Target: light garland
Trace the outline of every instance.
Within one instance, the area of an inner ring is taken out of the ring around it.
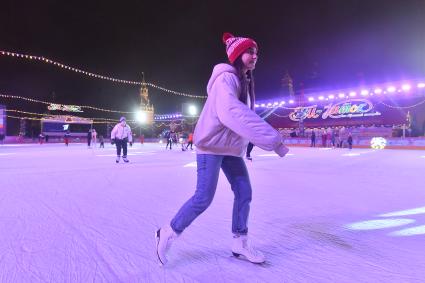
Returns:
[[[288,115],[279,115],[275,113],[272,113],[272,115],[282,118],[288,118],[289,117],[289,113]]]
[[[191,94],[176,91],[165,88],[152,83],[124,80],[89,72],[85,71],[81,69],[69,66],[52,60],[41,56],[37,56],[25,54],[15,53],[17,52],[11,52],[0,50],[0,55],[12,57],[16,57],[25,59],[30,60],[40,61],[47,64],[51,64],[58,67],[78,73],[83,74],[87,76],[119,83],[134,85],[151,86],[149,87],[155,88],[170,94],[178,95],[187,97],[196,98],[206,99],[206,96],[193,95]]]
[[[27,116],[18,116],[6,115],[6,117],[18,119],[22,119],[35,120],[39,121],[44,120],[44,117],[48,117],[53,115],[51,114],[46,114],[30,112],[13,109],[6,109],[6,112],[13,112],[23,114],[39,116],[42,116],[42,118],[33,117]],[[118,119],[102,118],[93,118],[81,117],[81,118],[93,120],[93,124],[117,123],[120,121]],[[165,121],[161,123],[159,125],[157,120],[155,124],[154,124],[156,127],[169,126],[171,123],[166,124],[165,122],[169,121],[172,122],[177,125],[181,125],[181,123],[175,123],[176,120],[162,120]],[[139,124],[136,120],[127,120],[128,123]],[[198,122],[196,121],[192,121],[194,122],[187,122],[184,124],[190,125],[194,125]]]
[[[6,112],[14,112],[24,114],[34,115],[43,116],[54,116],[56,115],[50,114],[45,114],[39,113],[29,112],[13,109],[6,109]],[[119,119],[101,118],[92,118],[82,117],[80,118],[95,120],[100,120],[111,121],[115,122],[119,121]]]
[[[425,103],[425,99],[413,105],[409,106],[395,106],[389,105],[383,102],[380,102],[380,104],[382,104],[386,106],[387,107],[395,109],[408,109],[416,107],[424,103]]]
[[[404,83],[397,82],[399,83],[386,84],[379,87],[375,87],[363,88],[356,91],[351,90],[347,89],[335,91],[329,94],[317,93],[313,93],[308,95],[304,95],[307,99],[303,102],[310,103],[315,103],[315,101],[330,101],[350,99],[357,97],[369,97],[367,96],[384,97],[381,95],[388,95],[392,96],[404,93],[405,94],[411,94],[415,87],[416,89],[416,96],[424,96],[425,84],[424,82],[417,82],[413,85]],[[272,108],[277,107],[285,109],[296,109],[294,108],[289,108],[282,106],[288,103],[289,104],[293,104],[296,102],[292,99],[287,101],[273,102],[262,102],[256,103],[255,108]],[[394,85],[398,85],[397,87]]]
[[[22,96],[8,95],[0,93],[0,98],[19,99],[31,102],[33,102],[45,104],[48,105],[55,104],[59,105],[56,103],[55,103],[39,100],[23,97]],[[130,114],[134,114],[137,112],[120,111],[116,110],[112,110],[95,107],[91,106],[83,105],[74,105],[72,106],[83,108],[106,112],[115,113]],[[64,105],[60,104],[60,105],[65,106],[67,105]]]
[[[39,118],[24,116],[20,117],[14,116],[9,116],[7,117],[24,119],[37,120],[43,120],[44,118],[45,117],[50,117],[53,115],[51,114],[45,114],[30,112],[23,111],[19,110],[11,109],[6,109],[6,112],[13,112],[23,114],[31,115],[42,116],[43,118]],[[119,120],[118,119],[102,118],[91,118],[81,117],[81,118],[93,120],[93,123],[104,123],[119,122]],[[133,120],[129,120],[129,122],[133,122]]]
[[[26,116],[20,116],[6,115],[7,118],[19,119],[32,120],[39,121],[46,120],[43,118],[32,117]],[[105,124],[113,122],[110,120],[106,121],[94,121],[91,123],[96,124]],[[128,123],[138,123],[134,120],[127,120]],[[119,122],[119,120],[115,120],[115,122]]]

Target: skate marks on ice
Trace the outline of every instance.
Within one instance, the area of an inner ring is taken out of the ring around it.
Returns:
[[[369,230],[378,230],[392,228],[396,227],[401,230],[392,231],[386,235],[391,236],[404,236],[425,235],[425,225],[423,225],[425,218],[423,220],[420,218],[423,218],[425,213],[425,207],[418,207],[409,209],[385,213],[376,216],[381,218],[379,219],[372,219],[348,224],[344,225],[345,228],[353,230],[358,230],[362,231]],[[408,224],[417,225],[412,227],[407,227]]]
[[[126,220],[121,223],[119,216],[112,219],[98,210],[88,211],[71,197],[57,196],[56,200],[60,206],[45,201],[45,197],[38,197],[35,193],[25,192],[31,196],[31,201],[24,200],[16,194],[9,201],[10,218],[1,217],[0,230],[9,232],[1,232],[0,282],[152,282],[195,282],[182,274],[170,271],[165,274],[158,271],[155,265],[145,253],[143,242],[140,237],[135,236],[137,230],[128,231],[128,226],[143,227],[143,223],[130,223],[130,215],[125,215]],[[2,210],[7,209],[7,205],[2,205]],[[10,207],[18,208],[14,212]],[[38,219],[43,219],[43,221],[34,221]]]
[[[347,230],[342,227],[341,223],[334,223],[318,218],[300,219],[295,221],[290,219],[274,219],[272,223],[289,223],[285,225],[279,225],[279,229],[268,229],[267,239],[262,242],[257,239],[257,243],[266,256],[275,266],[288,271],[280,274],[290,282],[422,282],[424,272],[418,272],[424,264],[423,251],[415,249],[415,245],[402,245],[397,241],[375,235],[359,235],[357,231]],[[265,225],[271,227],[271,223]]]

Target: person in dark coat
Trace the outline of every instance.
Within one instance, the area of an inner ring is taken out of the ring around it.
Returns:
[[[316,134],[314,130],[312,130],[311,139],[311,147],[315,147],[316,139]]]
[[[87,140],[88,148],[90,148],[91,144],[92,137],[92,133],[91,128],[88,132],[87,136]]]
[[[347,142],[350,150],[352,149],[353,138],[351,133],[348,134]]]

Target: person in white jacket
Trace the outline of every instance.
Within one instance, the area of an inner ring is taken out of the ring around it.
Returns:
[[[281,158],[288,152],[288,148],[283,144],[281,134],[258,116],[254,110],[255,102],[253,72],[258,58],[256,42],[250,38],[236,37],[228,33],[224,33],[223,39],[230,64],[219,64],[215,66],[207,87],[208,97],[196,126],[194,134],[194,141],[197,152],[197,184],[195,193],[180,209],[170,223],[155,232],[157,256],[161,265],[167,262],[166,253],[171,244],[212,202],[217,186],[220,168],[222,169],[229,182],[234,193],[234,199],[232,223],[233,242],[232,249],[233,255],[237,257],[241,256],[254,263],[261,263],[265,261],[264,255],[259,251],[253,248],[248,240],[248,228],[247,224],[252,196],[252,191],[248,173],[243,157],[249,141],[264,150],[275,151]]]
[[[111,132],[111,143],[115,143],[116,147],[117,153],[116,163],[119,163],[121,154],[121,149],[123,150],[123,154],[122,157],[124,162],[128,163],[129,161],[127,158],[127,144],[129,141],[131,146],[132,142],[132,135],[131,128],[126,124],[126,120],[125,116],[120,118],[120,123],[116,124]]]

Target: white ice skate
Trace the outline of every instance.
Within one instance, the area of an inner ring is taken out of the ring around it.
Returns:
[[[126,158],[128,157],[123,157],[123,161],[126,163],[128,163],[130,161]]]
[[[117,156],[116,161],[116,163],[119,163],[120,159],[120,156]]]
[[[235,257],[243,256],[249,261],[253,263],[261,263],[265,262],[265,258],[263,254],[259,251],[254,249],[251,244],[247,236],[245,235],[235,235],[233,239],[232,252]]]
[[[156,244],[156,251],[158,259],[160,263],[160,265],[165,265],[167,262],[166,254],[172,243],[178,236],[169,225],[166,226],[161,228],[157,230],[155,234]]]

